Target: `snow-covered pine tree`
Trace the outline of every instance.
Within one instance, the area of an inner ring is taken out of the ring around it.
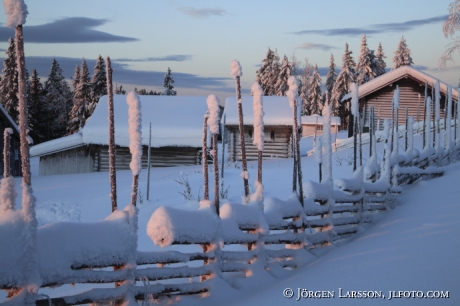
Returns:
[[[285,96],[286,91],[289,89],[287,82],[288,78],[291,76],[292,70],[292,65],[289,61],[288,57],[285,54],[279,71],[277,80],[275,84],[275,95],[280,96]]]
[[[275,91],[275,85],[278,78],[279,70],[279,57],[275,51],[273,51],[269,48],[265,57],[262,61],[261,67],[257,70],[256,75],[256,82],[258,82],[262,88],[265,96],[274,95]]]
[[[376,76],[379,76],[384,74],[385,72],[386,74],[386,64],[384,60],[386,57],[381,44],[380,42],[377,50],[377,54],[375,55],[376,59],[377,68],[375,72],[376,72]]]
[[[345,94],[347,94],[350,90],[350,84],[354,82],[355,70],[354,71],[355,64],[353,59],[351,55],[353,51],[349,51],[347,42],[345,45],[345,51],[342,57],[342,65],[341,70],[336,80],[331,99],[331,103],[333,104],[334,112],[334,116],[339,116],[341,119],[342,128],[348,128],[348,117],[350,112],[349,105],[340,102]]]
[[[82,95],[80,83],[81,79],[81,75],[80,66],[77,65],[75,69],[73,78],[72,79],[72,84],[74,89],[73,94],[73,105],[71,110],[69,114],[69,119],[67,125],[67,131],[66,135],[70,135],[78,132],[81,127],[83,127],[85,118],[85,101]]]
[[[96,107],[100,97],[107,94],[107,87],[106,70],[105,61],[100,54],[96,62],[91,80],[91,97],[87,112],[87,117],[90,117],[94,111]]]
[[[311,80],[309,90],[309,94],[308,99],[310,102],[310,114],[316,114],[320,115],[323,107],[322,102],[321,77],[318,70],[318,66],[316,64],[315,67]]]
[[[397,49],[394,53],[393,62],[394,64],[392,69],[396,69],[402,66],[411,66],[414,64],[412,59],[411,56],[411,52],[407,45],[406,41],[403,35],[398,45]]]
[[[165,89],[162,93],[161,95],[170,95],[174,96],[178,93],[174,90],[173,91],[174,86],[171,84],[174,84],[174,80],[172,74],[171,75],[171,70],[168,66],[168,71],[164,78],[164,85]]]
[[[3,77],[0,84],[0,101],[2,105],[15,122],[18,123],[18,77],[16,58],[15,45],[14,39],[10,37],[8,43],[9,41],[9,46],[6,53],[6,57],[3,63],[3,69],[2,71]]]
[[[44,141],[46,141],[60,137],[64,135],[66,131],[67,121],[72,101],[72,93],[68,84],[62,74],[62,70],[57,62],[54,58],[48,78],[45,82],[44,90],[46,94],[45,103],[47,112],[42,120],[43,120],[46,126],[44,137]]]
[[[325,83],[327,95],[329,99],[330,100],[332,96],[332,92],[337,78],[336,67],[335,63],[334,62],[334,57],[332,53],[331,53],[327,76],[326,77],[326,85]],[[333,110],[334,105],[331,105]]]
[[[84,118],[84,122],[86,122],[86,119],[90,116],[88,115],[91,102],[91,97],[92,93],[91,82],[89,71],[87,64],[84,58],[83,57],[82,62],[80,69],[80,80],[77,89],[75,89],[79,91],[79,97],[84,100],[85,109]]]
[[[374,61],[373,51],[372,54],[367,45],[367,40],[365,34],[363,34],[361,42],[361,50],[356,68],[356,81],[359,86],[371,80],[376,76],[372,68],[373,65],[375,68]]]
[[[29,133],[33,140],[35,144],[41,143],[43,140],[44,131],[46,128],[41,118],[43,118],[46,114],[45,104],[44,106],[45,101],[43,93],[43,87],[38,76],[36,69],[34,69],[32,73],[30,84],[28,88],[28,93],[27,97],[28,103],[28,111],[30,132]]]
[[[301,100],[302,105],[301,108],[301,116],[305,116],[310,114],[310,103],[308,99],[311,76],[313,68],[310,64],[307,58],[305,60],[305,64],[302,76],[301,77],[301,86],[299,86],[299,96]]]

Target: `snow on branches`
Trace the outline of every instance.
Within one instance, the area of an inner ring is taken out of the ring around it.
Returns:
[[[6,27],[14,28],[19,25],[25,24],[27,15],[28,15],[27,6],[24,2],[24,0],[3,0],[3,3],[6,15],[8,16],[6,23]]]
[[[127,96],[128,110],[128,117],[129,129],[130,143],[129,147],[132,155],[132,160],[130,164],[130,168],[134,175],[138,175],[141,169],[142,165],[141,161],[142,155],[142,138],[141,134],[142,130],[141,115],[141,104],[139,98],[135,92],[131,91]]]
[[[209,115],[207,120],[207,124],[209,125],[211,133],[214,134],[219,134],[219,120],[220,122],[219,116],[220,112],[219,105],[219,99],[213,94],[212,94],[208,96],[207,100],[206,100],[209,111]]]

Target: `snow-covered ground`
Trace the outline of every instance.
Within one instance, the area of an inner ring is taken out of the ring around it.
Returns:
[[[336,299],[302,299],[296,303],[339,303],[354,305],[357,299],[338,298],[339,288],[343,288],[343,295],[352,290],[357,291],[369,290],[382,291],[387,299],[390,291],[415,290],[425,292],[432,290],[449,291],[449,299],[421,299],[366,300],[362,303],[394,303],[418,305],[422,303],[452,305],[460,305],[460,292],[457,285],[460,281],[460,267],[459,263],[460,245],[458,234],[460,227],[460,203],[457,199],[460,193],[456,185],[460,178],[460,163],[448,167],[444,177],[428,181],[423,181],[404,188],[402,195],[397,198],[398,206],[393,210],[382,214],[382,219],[362,232],[351,242],[341,246],[330,248],[330,252],[304,267],[293,271],[286,271],[284,278],[276,278],[267,274],[255,275],[231,286],[223,282],[214,285],[210,297],[201,300],[196,297],[182,297],[178,305],[213,305],[226,302],[231,305],[278,305],[296,302],[298,289],[334,291]],[[103,220],[111,213],[110,187],[108,172],[68,175],[38,176],[38,159],[34,158],[32,162],[32,184],[37,201],[37,216],[40,226],[56,221],[93,222]],[[147,170],[141,171],[139,185],[142,201],[139,205],[138,251],[162,250],[147,236],[146,227],[152,213],[162,205],[191,210],[198,209],[198,197],[202,198],[203,187],[201,166],[155,168],[151,170],[150,201],[146,200]],[[273,159],[264,161],[263,180],[266,195],[286,199],[291,195],[293,159]],[[224,185],[228,190],[228,200],[240,203],[243,192],[240,163],[226,163]],[[351,178],[352,152],[349,148],[333,153],[333,178]],[[131,171],[117,171],[118,204],[121,209],[130,203],[132,176]],[[304,180],[318,180],[318,167],[313,156],[303,156],[302,161]],[[88,289],[89,285],[61,286],[55,289],[40,289],[40,293],[44,293],[52,297],[64,294],[74,294]],[[176,182],[185,178],[190,184],[192,202],[183,198],[184,187]],[[302,156],[311,149],[312,138],[303,138],[301,145]],[[257,171],[257,163],[248,162],[250,182],[254,181]],[[289,299],[283,298],[284,288],[293,288],[295,297]],[[16,178],[16,188],[19,195],[16,202],[20,203],[20,178]],[[382,143],[377,146],[380,160],[382,156]],[[364,161],[369,154],[366,146],[363,151]],[[415,141],[419,148],[421,140],[418,136]],[[0,302],[4,300],[4,295],[0,294]],[[344,139],[339,143],[348,143]]]

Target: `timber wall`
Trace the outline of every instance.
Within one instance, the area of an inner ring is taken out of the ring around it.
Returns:
[[[290,126],[265,126],[264,129],[265,133],[264,140],[264,145],[263,158],[266,159],[278,157],[279,158],[285,158],[292,157],[291,139],[292,129]],[[241,146],[239,138],[239,130],[238,126],[227,126],[229,160],[232,161],[241,160]],[[247,160],[258,160],[258,152],[257,147],[253,145],[253,126],[244,126],[244,134],[246,150]]]

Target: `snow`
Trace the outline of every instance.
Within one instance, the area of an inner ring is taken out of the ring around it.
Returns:
[[[253,143],[258,149],[258,151],[264,151],[264,119],[263,100],[262,95],[263,97],[263,92],[261,86],[256,82],[252,85],[251,90],[253,94],[253,106],[254,118],[253,120],[254,124]]]
[[[209,296],[183,296],[162,301],[175,305],[273,305],[296,304],[295,297],[290,300],[283,298],[282,291],[286,288],[316,290],[328,290],[336,292],[336,298],[308,302],[343,304],[424,304],[457,305],[460,301],[456,294],[460,275],[455,265],[459,251],[460,207],[456,200],[459,195],[456,185],[460,177],[460,163],[441,168],[427,168],[427,172],[444,171],[444,177],[404,186],[402,194],[396,197],[397,207],[373,216],[373,223],[360,226],[357,236],[320,251],[326,254],[312,255],[313,251],[287,249],[283,244],[280,250],[272,250],[266,243],[264,255],[257,250],[251,253],[224,253],[223,258],[240,259],[240,264],[251,271],[245,277],[216,275],[209,286],[206,281],[200,285],[210,289]],[[37,246],[39,267],[50,267],[48,271],[40,272],[41,280],[90,279],[97,280],[116,276],[133,277],[128,268],[117,272],[102,270],[73,270],[68,267],[75,263],[109,263],[120,258],[130,263],[138,234],[137,261],[150,259],[161,260],[172,258],[184,263],[195,254],[192,246],[170,245],[174,241],[219,240],[219,221],[211,202],[200,209],[199,201],[184,201],[174,180],[182,172],[188,177],[193,195],[197,195],[202,185],[201,166],[156,169],[151,176],[151,200],[139,205],[139,222],[137,232],[132,205],[105,218],[110,211],[109,184],[106,173],[92,173],[51,176],[37,176],[38,158],[33,158],[31,163],[39,224]],[[264,161],[264,188],[263,215],[260,202],[241,205],[242,191],[238,166],[226,165],[225,182],[230,185],[228,200],[222,202],[221,215],[231,226],[227,234],[250,237],[237,228],[242,224],[258,226],[259,232],[250,238],[268,237],[275,240],[277,234],[267,232],[265,223],[271,227],[298,223],[289,218],[325,208],[306,199],[304,209],[292,191],[292,159],[281,160],[273,159]],[[25,240],[21,239],[25,226],[21,211],[8,210],[0,213],[0,284],[22,281],[25,249]],[[450,299],[403,299],[362,301],[337,297],[339,288],[346,290],[382,290],[386,294],[391,290],[450,290]],[[347,179],[336,180],[343,189],[357,188],[379,192],[388,190],[389,185],[384,176],[374,184],[362,183],[362,173],[357,172],[353,178],[350,165],[346,160],[352,149],[344,147],[333,154],[333,176]],[[288,257],[298,250],[297,258],[303,259],[308,263],[296,269],[282,269],[276,261],[270,262],[268,271],[256,265],[248,265],[245,256],[274,256],[275,251]],[[84,296],[110,296],[115,293],[96,284],[66,286],[54,288],[41,288],[39,292],[53,297],[80,293],[91,288],[97,288]],[[132,175],[130,171],[117,171],[119,203],[129,203]],[[317,180],[317,167],[313,156],[302,156],[302,165],[306,180]],[[305,192],[310,195],[330,197],[331,191],[323,184],[306,183]],[[148,285],[152,292],[163,290],[175,280],[159,281]],[[376,152],[377,160],[383,161],[384,142],[378,142]],[[145,191],[147,173],[141,173],[139,190]],[[257,172],[256,162],[249,162],[247,174],[253,175]],[[414,147],[421,147],[421,134],[415,134]],[[154,275],[165,276],[173,272],[165,268]],[[122,297],[129,288],[123,285],[118,292]],[[179,273],[188,271],[189,267],[175,267]],[[217,263],[199,269],[217,269]],[[133,292],[144,292],[148,289],[134,287]],[[163,253],[160,247],[163,242],[169,250]],[[283,233],[284,237],[294,237],[294,232]],[[416,169],[401,168],[397,171],[415,171]],[[335,185],[334,198],[341,192]],[[153,232],[154,239],[158,244],[153,244],[149,232]],[[389,123],[385,120],[385,130],[389,133]],[[189,287],[198,287],[196,283],[185,283]],[[399,145],[404,144],[404,138],[398,138]],[[304,140],[312,148],[310,138]],[[1,292],[0,303],[6,297]],[[87,243],[91,249],[81,248]],[[20,189],[17,177],[16,191]],[[105,228],[112,233],[101,232]]]
[[[366,83],[359,86],[359,94],[358,99],[380,89],[381,88],[391,83],[404,77],[405,76],[409,76],[417,80],[422,84],[426,83],[431,84],[437,82],[437,79],[426,74],[410,66],[403,66],[396,69],[390,71]],[[458,101],[459,93],[458,89],[453,89],[452,96],[453,94],[453,99]],[[443,82],[440,82],[440,88],[442,92],[447,92],[447,84]],[[342,101],[346,101],[352,97],[352,93],[350,92],[342,98]]]
[[[231,72],[231,74],[232,78],[241,77],[243,75],[242,70],[240,63],[236,60],[232,60],[230,64]]]
[[[293,122],[293,117],[292,110],[289,106],[288,98],[284,96],[263,96],[263,105],[264,119],[263,117],[264,126],[271,126],[275,125],[292,126]],[[239,125],[236,97],[228,97],[226,100],[224,113],[226,117],[226,125]],[[252,105],[253,97],[249,96],[242,96],[242,103],[244,118],[244,125],[254,126],[254,110]]]
[[[141,103],[137,94],[133,91],[130,91],[126,97],[128,106],[128,118],[129,134],[130,142],[129,146],[132,157],[130,164],[130,168],[134,175],[138,175],[142,168],[142,118]]]
[[[209,114],[207,122],[208,125],[212,134],[219,134],[219,126],[220,116],[219,99],[214,94],[210,94],[206,100],[209,111]]]
[[[142,99],[142,130],[148,131],[150,122],[152,123],[152,147],[156,148],[170,146],[201,147],[202,138],[203,114],[207,112],[206,97],[166,96],[156,96],[144,95]],[[88,119],[79,136],[75,134],[50,141],[31,147],[30,151],[32,156],[44,155],[84,144],[95,144],[106,145],[108,141],[108,119],[107,96],[101,97],[93,114]],[[128,108],[125,95],[114,95],[115,137],[115,145],[129,147]],[[149,136],[147,132],[142,137],[142,145],[148,146]]]
[[[0,214],[5,211],[14,209],[16,197],[17,197],[17,193],[15,190],[15,181],[14,177],[10,176],[9,177],[5,177],[1,179],[0,194]]]
[[[153,213],[147,225],[147,233],[153,243],[162,247],[168,246],[174,243],[188,243],[197,244],[215,241],[219,238],[219,220],[215,214],[215,210],[211,207],[204,208],[194,211],[188,211],[170,207],[161,206]]]
[[[6,22],[6,26],[11,28],[15,28],[16,26],[21,25],[26,23],[26,18],[28,13],[27,9],[27,5],[24,2],[24,0],[3,0],[3,3],[5,11],[8,17]]]

